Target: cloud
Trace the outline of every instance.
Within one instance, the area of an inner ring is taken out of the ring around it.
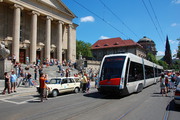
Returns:
[[[94,22],[95,20],[93,16],[88,16],[80,18],[80,21],[83,22]]]
[[[178,44],[180,42],[173,40],[169,40],[170,44]]]
[[[162,56],[166,54],[162,51],[158,51],[157,54],[157,56]]]
[[[172,23],[171,25],[172,27],[179,26],[180,24],[176,23]]]
[[[180,0],[172,0],[172,3],[176,4],[180,4]]]
[[[99,40],[100,39],[109,39],[109,37],[105,36],[100,36]]]

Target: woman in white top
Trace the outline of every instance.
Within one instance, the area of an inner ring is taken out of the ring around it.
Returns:
[[[165,83],[165,78],[164,74],[162,74],[160,80],[160,84],[162,96],[165,94],[167,96],[166,88]]]

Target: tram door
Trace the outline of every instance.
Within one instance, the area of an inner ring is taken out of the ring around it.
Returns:
[[[25,49],[20,49],[19,60],[20,63],[25,63],[26,51]]]

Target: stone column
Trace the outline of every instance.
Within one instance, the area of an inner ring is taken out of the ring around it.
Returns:
[[[57,47],[57,58],[60,62],[61,64],[62,62],[62,41],[63,37],[62,30],[62,25],[65,24],[61,21],[58,21],[58,34]]]
[[[72,59],[72,46],[71,48],[72,40],[72,26],[73,25],[69,24],[68,33],[68,51],[67,49],[68,53],[68,57],[67,55],[69,61],[70,60]]]
[[[45,58],[48,58],[50,61],[50,54],[51,46],[50,48],[51,40],[51,22],[53,19],[51,17],[47,16],[46,19],[46,32],[45,45]]]
[[[15,4],[14,5],[14,13],[13,28],[13,35],[12,50],[12,55],[13,53],[16,57],[16,61],[20,62],[19,61],[19,51],[20,37],[20,24],[21,14],[21,10],[23,10],[23,7],[19,5]]]
[[[40,14],[38,12],[32,11],[31,26],[31,37],[30,52],[30,63],[36,62],[36,54],[37,40],[37,18]]]

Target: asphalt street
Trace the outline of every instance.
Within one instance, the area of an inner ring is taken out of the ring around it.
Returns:
[[[50,97],[46,102],[41,103],[39,99],[39,95],[35,92],[35,88],[29,88],[32,92],[25,92],[21,94],[13,93],[15,95],[5,96],[0,95],[0,119],[3,120],[179,120],[179,116],[180,108],[174,105],[173,98],[173,91],[169,92],[168,97],[164,97],[158,92],[160,91],[159,84],[157,84],[146,88],[140,93],[133,94],[123,97],[107,96],[99,94],[95,88],[91,88],[90,93],[80,93],[76,94],[72,93],[64,94],[54,98]]]

